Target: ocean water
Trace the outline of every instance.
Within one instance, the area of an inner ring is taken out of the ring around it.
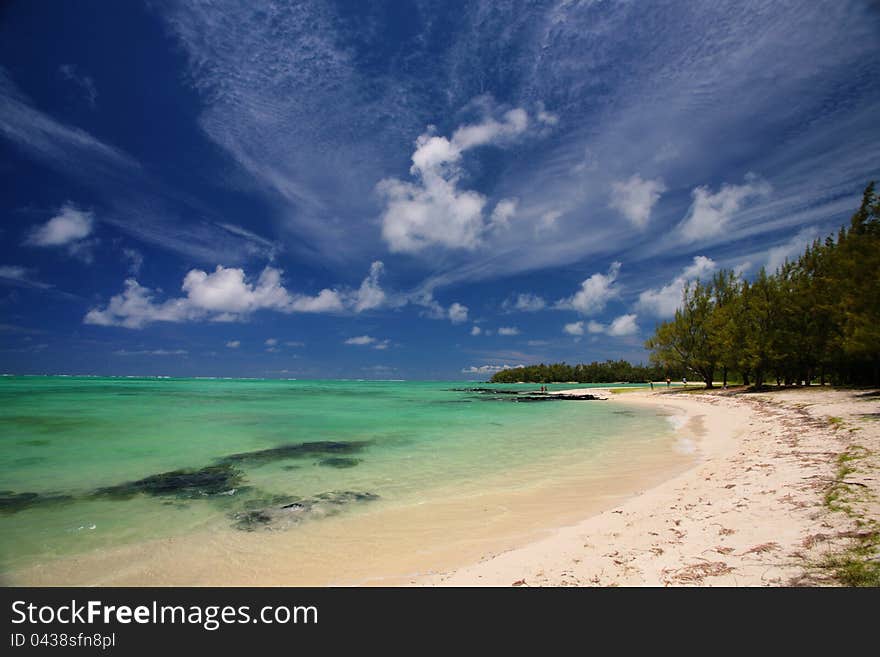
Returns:
[[[75,557],[163,539],[200,535],[258,542],[262,537],[299,536],[294,540],[320,542],[320,523],[334,523],[335,531],[369,531],[371,514],[383,509],[407,510],[450,495],[475,496],[489,488],[517,490],[570,481],[573,487],[591,464],[623,468],[651,450],[669,450],[674,428],[658,413],[617,403],[597,401],[514,402],[515,396],[471,391],[476,386],[509,391],[534,390],[537,386],[436,382],[252,380],[62,377],[1,377],[0,394],[0,572],[6,574]],[[445,522],[439,517],[418,520],[427,525]],[[312,545],[317,555],[332,546]],[[551,386],[551,390],[587,386]]]

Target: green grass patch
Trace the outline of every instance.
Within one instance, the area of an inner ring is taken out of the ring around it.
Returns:
[[[853,539],[855,544],[841,553],[827,557],[822,565],[831,570],[838,581],[845,586],[856,587],[880,587],[880,531],[876,530],[862,533]]]

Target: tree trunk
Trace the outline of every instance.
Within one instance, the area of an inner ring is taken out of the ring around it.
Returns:
[[[749,386],[750,384],[749,378],[749,374],[748,370],[744,370],[742,373],[743,385],[745,386]]]
[[[723,386],[726,390],[727,387],[728,381],[728,368],[724,366],[723,371]]]

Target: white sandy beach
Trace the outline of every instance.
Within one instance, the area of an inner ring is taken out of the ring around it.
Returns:
[[[504,553],[485,555],[479,562],[445,573],[412,581],[415,585],[518,586],[814,585],[835,584],[828,568],[816,566],[829,554],[842,551],[880,519],[877,472],[880,450],[880,398],[875,394],[814,388],[745,395],[634,392],[609,396],[611,401],[670,406],[686,414],[685,434],[695,437],[700,461],[688,471],[634,497],[622,505],[553,532],[550,536]],[[839,472],[839,456],[845,453],[860,457],[849,462],[855,470],[844,475],[846,486],[836,488],[851,511],[831,510],[825,500]]]

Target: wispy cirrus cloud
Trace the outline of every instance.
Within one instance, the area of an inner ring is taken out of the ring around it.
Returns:
[[[83,130],[60,121],[37,108],[15,85],[6,69],[0,66],[0,135],[29,157],[67,176],[102,196],[106,208],[99,219],[136,239],[206,262],[242,262],[244,256],[272,259],[279,249],[279,245],[244,229],[235,230],[235,226],[221,220],[182,218],[193,211],[193,201],[183,193],[161,182],[128,153],[104,142]],[[91,254],[88,249],[80,248],[77,253],[85,258]],[[197,214],[201,216],[212,213],[201,205]]]

